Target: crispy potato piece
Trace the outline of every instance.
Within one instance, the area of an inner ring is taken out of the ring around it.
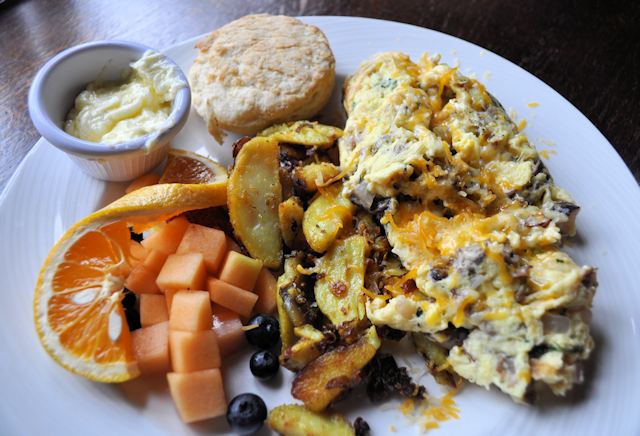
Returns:
[[[307,339],[312,340],[318,342],[324,340],[324,334],[320,331],[313,327],[312,325],[307,324],[300,327],[295,327],[294,332],[296,336],[302,339]]]
[[[238,154],[228,182],[228,204],[230,219],[235,233],[248,250],[252,257],[262,260],[265,265],[270,268],[279,268],[282,261],[282,239],[280,229],[278,213],[278,206],[282,200],[282,190],[279,177],[279,148],[276,141],[265,138],[254,138],[243,145]]]
[[[363,293],[365,266],[365,254],[367,246],[365,236],[355,235],[346,239],[336,242],[326,254],[317,262],[315,270],[318,274],[314,289],[317,304],[320,309],[331,321],[334,325],[339,326],[344,323],[360,322],[365,316],[365,297]]]
[[[303,166],[296,167],[294,171],[294,178],[296,185],[308,192],[314,192],[318,190],[318,185],[322,185],[340,173],[339,168],[331,163],[327,162],[319,162],[317,163],[313,163]]]
[[[292,396],[304,402],[308,409],[315,412],[322,412],[335,399],[358,382],[360,372],[374,356],[380,346],[380,341],[373,325],[353,344],[339,347],[322,355],[299,372],[292,385]]]
[[[343,131],[336,127],[321,124],[317,122],[303,121],[296,121],[272,126],[260,132],[257,136],[262,137],[269,137],[279,142],[296,144],[323,149],[331,147],[337,139],[342,136]]]
[[[348,228],[351,224],[354,209],[354,205],[347,199],[341,195],[342,186],[339,182],[324,189],[315,198],[304,213],[303,222],[303,233],[310,247],[315,251],[321,253],[325,252],[339,235],[342,229]]]
[[[320,343],[305,339],[301,339],[292,346],[284,350],[281,358],[282,366],[294,372],[301,370],[318,357],[323,353],[319,347]]]
[[[349,422],[341,414],[322,414],[313,412],[300,405],[294,404],[288,405],[281,405],[271,410],[268,416],[267,421],[268,425],[275,431],[284,436],[323,436],[327,435],[336,436],[355,436],[355,431]]]
[[[281,290],[286,288],[292,284],[296,277],[297,273],[297,266],[301,263],[297,257],[286,258],[284,264],[284,273],[277,279],[277,289],[276,302],[279,321],[281,341],[283,351],[289,348],[295,343],[296,339],[294,332],[294,326],[285,309],[283,300],[281,294]],[[283,360],[282,355],[280,360]]]
[[[282,361],[283,366],[292,371],[297,371],[302,369],[309,363],[318,357],[322,352],[321,346],[325,339],[324,334],[312,326],[307,324],[303,326],[294,328],[295,335],[300,338],[294,345],[284,350]]]
[[[448,352],[445,348],[429,339],[425,333],[412,333],[412,339],[417,351],[424,357],[427,366],[430,372],[439,384],[445,385],[456,388],[461,382],[461,377],[447,365]]]
[[[278,210],[281,231],[283,239],[286,245],[291,248],[295,246],[302,227],[302,222],[304,215],[304,210],[302,206],[302,203],[298,197],[291,197],[280,204]]]

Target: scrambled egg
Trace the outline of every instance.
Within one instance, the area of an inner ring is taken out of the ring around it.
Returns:
[[[345,174],[344,193],[361,206],[380,214],[391,246],[409,272],[387,288],[385,298],[373,298],[367,305],[367,315],[374,324],[422,334],[448,350],[448,363],[458,375],[483,386],[495,385],[518,401],[525,401],[536,383],[548,385],[555,394],[562,394],[581,379],[580,362],[588,357],[594,345],[589,332],[590,306],[597,284],[594,268],[576,265],[560,248],[563,237],[575,234],[575,218],[579,208],[565,191],[555,185],[535,149],[479,81],[467,78],[435,57],[424,56],[417,64],[401,53],[384,53],[363,64],[345,85],[344,105],[349,116],[343,137],[339,141],[341,166]],[[456,342],[445,332],[457,331]]]

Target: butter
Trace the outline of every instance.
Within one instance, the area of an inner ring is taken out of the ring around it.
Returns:
[[[80,139],[108,144],[116,144],[163,130],[171,124],[170,116],[172,103],[180,89],[187,85],[180,77],[176,67],[167,61],[163,55],[148,50],[140,59],[131,64],[131,72],[123,82],[115,83],[98,80],[89,84],[75,99],[75,105],[68,115],[64,128],[66,132]]]

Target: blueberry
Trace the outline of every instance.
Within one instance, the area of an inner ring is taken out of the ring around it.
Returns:
[[[245,435],[254,433],[260,429],[267,417],[267,409],[263,400],[257,395],[249,393],[245,393],[237,396],[231,400],[228,407],[226,417],[228,423],[233,431],[240,435]]]
[[[140,316],[137,310],[133,307],[125,307],[124,311],[128,326],[130,331],[133,331],[141,328]]]
[[[123,307],[123,308],[127,309],[128,308],[135,308],[135,306],[137,299],[136,295],[134,293],[127,289],[125,289],[124,294],[124,296],[121,302]]]
[[[130,238],[135,241],[137,242],[141,242],[143,239],[143,234],[134,232],[130,226]]]
[[[277,344],[279,337],[279,323],[277,319],[272,316],[264,314],[259,314],[250,319],[247,325],[255,325],[259,326],[245,331],[246,338],[250,344],[262,349],[268,349],[273,347]]]
[[[272,351],[266,350],[260,350],[252,355],[250,361],[250,370],[255,377],[265,380],[269,379],[275,376],[279,368],[279,362],[277,356]]]

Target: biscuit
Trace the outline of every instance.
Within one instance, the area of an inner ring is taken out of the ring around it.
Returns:
[[[199,52],[189,72],[189,77],[195,110],[206,120],[209,132],[221,143],[221,129],[246,134],[253,134],[273,124],[291,120],[308,119],[320,111],[330,98],[335,79],[335,60],[325,35],[317,28],[290,17],[261,14],[246,16],[230,23],[213,32],[195,46]]]

